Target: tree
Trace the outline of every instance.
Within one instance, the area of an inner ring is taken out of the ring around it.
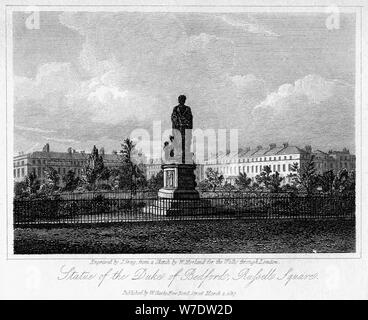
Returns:
[[[122,148],[120,152],[122,156],[122,165],[121,169],[127,179],[121,179],[124,177],[120,177],[120,180],[125,182],[125,186],[132,192],[135,192],[139,185],[144,184],[143,180],[145,179],[144,174],[142,169],[139,165],[135,163],[133,157],[136,153],[135,146],[134,142],[128,138],[126,138],[121,145]]]
[[[222,186],[222,188],[221,189],[226,192],[232,192],[236,190],[236,187],[230,183],[226,181]]]
[[[152,190],[158,191],[159,189],[163,187],[163,170],[161,170],[155,175],[151,176],[151,177],[148,181],[148,188]]]
[[[27,185],[26,181],[21,181],[19,182],[15,182],[14,185],[14,195],[16,196],[20,196],[27,195]]]
[[[273,193],[277,193],[281,191],[281,184],[284,179],[284,178],[280,176],[279,172],[272,173],[270,166],[264,166],[262,172],[258,175],[256,176],[256,180],[259,185],[262,186],[269,191]]]
[[[268,188],[272,193],[276,193],[280,192],[282,188],[281,187],[282,182],[284,179],[284,177],[280,177],[280,176],[279,172],[276,171],[275,173],[271,175],[271,180],[268,186]]]
[[[54,168],[50,167],[48,167],[45,171],[45,184],[47,191],[54,191],[58,189],[59,181],[60,181],[60,177],[58,173]]]
[[[332,192],[333,188],[333,184],[335,179],[335,175],[332,170],[331,170],[323,172],[320,176],[319,174],[317,178],[318,182],[317,182],[319,187],[321,187],[322,191],[325,192]]]
[[[103,157],[99,154],[98,149],[94,146],[91,153],[88,158],[86,165],[84,169],[83,179],[85,184],[87,184],[93,189],[95,189],[98,181],[101,177],[101,173],[102,174],[106,175],[106,170],[104,173],[104,166]]]
[[[281,191],[283,192],[287,192],[291,193],[290,192],[294,193],[298,191],[297,190],[295,186],[287,183],[283,185],[282,184]]]
[[[252,179],[248,177],[246,173],[239,173],[239,175],[235,180],[235,184],[238,188],[240,190],[248,190],[251,184],[252,180]]]
[[[199,188],[197,189],[203,192],[210,191],[211,189],[211,185],[209,184],[207,179],[206,179],[204,180],[203,180],[199,182],[197,187]]]
[[[101,180],[105,181],[109,180],[110,176],[110,169],[106,167],[103,167],[101,171],[99,172],[97,176],[97,180]]]
[[[79,183],[80,179],[79,178],[75,176],[75,172],[70,170],[69,170],[65,176],[63,176],[64,187],[63,190],[66,191],[74,191],[77,187]]]
[[[121,171],[117,168],[112,168],[110,171],[109,180],[108,178],[108,183],[111,187],[113,190],[117,190],[122,189],[121,182]]]
[[[341,193],[347,192],[351,192],[355,191],[355,171],[348,172],[345,168],[339,171],[336,176],[333,182],[333,189]]]
[[[35,173],[36,172],[31,172],[26,176],[25,180],[27,188],[27,192],[30,194],[35,194],[39,189],[41,184]]]
[[[222,184],[224,179],[223,175],[220,174],[212,168],[208,168],[205,173],[206,173],[206,178],[207,182],[211,188],[211,189],[214,193],[215,192],[217,187],[218,189]]]
[[[307,162],[300,167],[299,168],[298,163],[294,163],[291,168],[291,172],[289,175],[293,185],[297,188],[300,189],[308,195],[312,194],[316,189],[318,185],[318,177],[316,173],[314,162],[314,158],[312,155]]]

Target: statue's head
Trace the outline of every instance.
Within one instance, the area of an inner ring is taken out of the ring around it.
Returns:
[[[186,100],[186,96],[184,95],[180,95],[178,98],[178,100],[179,104],[184,105]]]

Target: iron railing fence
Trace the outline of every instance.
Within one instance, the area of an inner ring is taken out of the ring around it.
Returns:
[[[175,200],[158,198],[156,193],[156,197],[134,198],[110,198],[96,197],[92,199],[64,199],[60,198],[48,199],[32,199],[14,200],[14,227],[48,225],[54,225],[110,223],[116,222],[184,220],[219,219],[334,219],[338,218],[351,219],[355,218],[355,195],[313,195],[309,196],[288,194],[251,194],[239,196],[218,197],[206,197],[202,194],[200,199]]]

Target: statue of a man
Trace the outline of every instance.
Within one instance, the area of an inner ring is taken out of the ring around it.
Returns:
[[[190,106],[185,106],[186,96],[181,94],[178,98],[179,105],[175,106],[171,116],[173,133],[174,137],[174,143],[180,147],[181,155],[181,161],[186,164],[190,158],[190,149],[192,137],[193,122],[193,118]]]

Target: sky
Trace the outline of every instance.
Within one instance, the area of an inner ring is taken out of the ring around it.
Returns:
[[[239,129],[239,147],[288,143],[302,147],[309,144],[315,149],[323,150],[348,148],[354,152],[355,66],[355,15],[341,13],[339,29],[329,30],[326,26],[327,13],[150,13],[128,12],[40,12],[40,29],[30,29],[26,27],[27,12],[13,12],[14,138],[14,151],[28,152],[41,149],[48,142],[52,151],[64,151],[70,146],[78,150],[90,151],[94,145],[104,146],[106,151],[119,150],[121,141],[136,129],[146,129],[152,134],[153,121],[162,121],[162,129],[170,127],[170,115],[179,95],[185,94],[194,117],[194,128],[209,129]]]

